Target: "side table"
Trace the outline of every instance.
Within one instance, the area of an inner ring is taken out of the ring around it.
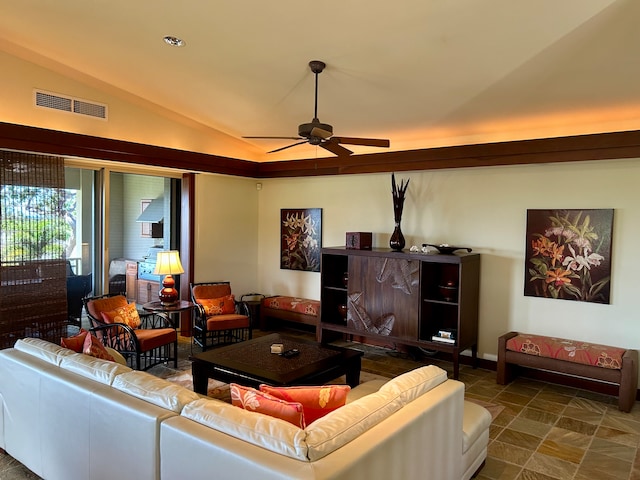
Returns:
[[[148,302],[142,305],[142,308],[146,311],[162,315],[166,317],[176,330],[179,330],[179,319],[176,323],[172,317],[176,314],[193,308],[195,304],[189,301],[180,300],[180,301],[172,305],[164,305],[159,301]]]
[[[265,295],[258,293],[248,293],[241,296],[240,301],[245,303],[248,307],[250,311],[251,323],[252,328],[255,328],[259,326],[260,318],[260,309],[262,301],[265,297]]]

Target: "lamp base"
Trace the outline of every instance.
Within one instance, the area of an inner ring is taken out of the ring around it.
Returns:
[[[175,288],[175,281],[171,275],[166,275],[162,283],[163,287],[159,292],[159,300],[163,306],[171,306],[177,304],[179,301],[179,294]]]

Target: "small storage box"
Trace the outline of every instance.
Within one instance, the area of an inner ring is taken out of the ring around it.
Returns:
[[[372,250],[372,232],[346,232],[346,249],[367,250]]]

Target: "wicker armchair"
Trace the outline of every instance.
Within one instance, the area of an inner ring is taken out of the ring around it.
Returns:
[[[114,322],[105,320],[107,312],[113,317],[112,313],[119,308],[129,306],[126,297],[120,294],[109,294],[100,296],[85,298],[83,302],[91,324],[91,330],[106,346],[114,349],[124,356],[130,366],[137,370],[147,370],[156,365],[173,361],[173,367],[177,369],[177,333],[175,328],[165,316],[152,313],[138,313],[140,325],[134,328],[126,323]],[[115,319],[120,320],[121,316]]]
[[[231,292],[230,282],[204,282],[190,284],[190,289],[192,301],[195,305],[193,312],[193,343],[201,347],[203,351],[213,346],[238,342],[251,339],[252,335],[250,310],[247,304],[241,301],[236,301]]]

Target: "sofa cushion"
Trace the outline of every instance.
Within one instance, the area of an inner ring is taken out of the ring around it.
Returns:
[[[403,405],[405,405],[447,380],[447,375],[446,371],[434,365],[429,365],[412,370],[396,377],[390,380],[380,387],[380,392],[388,392],[399,397]]]
[[[507,340],[506,347],[509,350],[537,356],[552,358],[583,364],[612,369],[622,369],[622,358],[626,349],[618,347],[572,340],[568,339],[521,333]]]
[[[102,320],[106,323],[110,324],[115,323],[123,323],[134,329],[138,328],[141,323],[140,317],[135,303],[130,303],[125,306],[117,307],[115,309],[101,312]]]
[[[128,366],[112,361],[104,360],[80,353],[74,353],[68,350],[71,354],[63,358],[60,363],[60,367],[64,369],[78,374],[84,377],[95,380],[100,383],[107,385],[111,385],[116,377],[121,374],[132,371]]]
[[[113,382],[112,387],[133,396],[176,413],[180,413],[185,405],[201,398],[198,394],[184,387],[141,371],[130,371],[117,376]]]
[[[231,314],[235,313],[235,299],[233,294],[218,298],[198,298],[197,300],[203,307],[207,316],[214,315]]]
[[[75,354],[72,350],[63,347],[41,339],[35,338],[25,338],[17,340],[14,346],[16,350],[22,351],[47,362],[54,365],[59,365],[64,357]]]
[[[311,424],[305,429],[309,460],[314,461],[319,459],[338,449],[376,425],[401,408],[402,404],[397,396],[389,392],[379,391],[361,398],[329,413]]]
[[[230,386],[232,405],[239,407],[252,412],[260,413],[284,420],[300,428],[304,428],[305,424],[303,405],[298,402],[291,402],[280,399],[255,389],[231,383]]]
[[[78,334],[70,337],[66,337],[61,338],[60,345],[65,348],[72,350],[77,353],[81,353],[83,349],[85,339],[89,331],[81,328]]]
[[[213,429],[262,448],[285,456],[303,461],[307,461],[307,445],[305,441],[305,431],[283,420],[271,417],[263,414],[247,411],[221,401],[210,399],[201,399],[185,406],[181,413],[181,416]]]
[[[114,357],[108,352],[103,344],[93,334],[87,334],[85,338],[83,345],[82,353],[89,355],[96,358],[105,360],[113,362],[115,361]]]
[[[347,385],[302,386],[284,387],[275,387],[264,384],[260,385],[260,391],[265,392],[275,397],[288,402],[297,402],[301,404],[304,412],[304,421],[306,426],[330,412],[345,405],[348,394],[351,388]]]

